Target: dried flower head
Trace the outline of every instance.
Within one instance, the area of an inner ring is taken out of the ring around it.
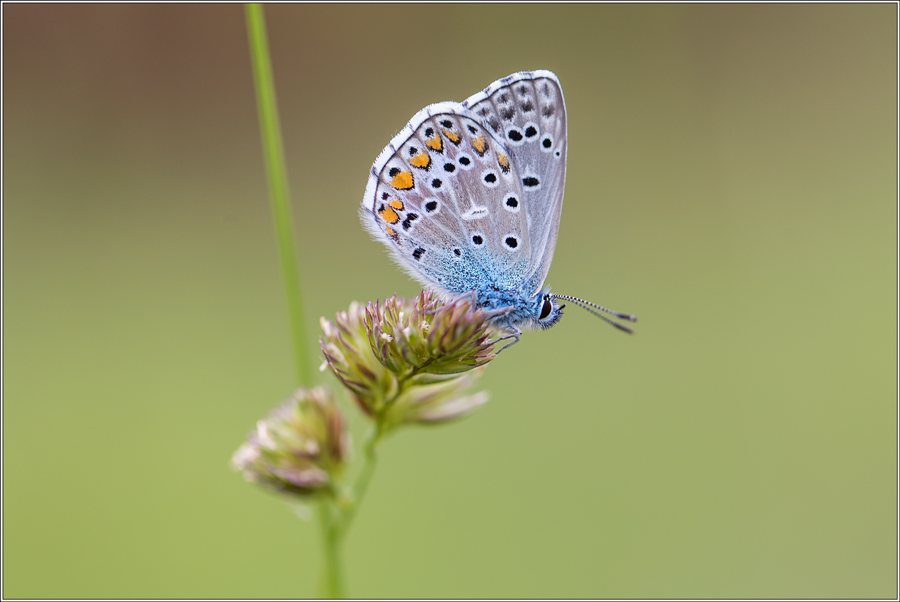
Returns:
[[[340,471],[347,456],[348,444],[344,418],[332,393],[325,388],[301,389],[257,424],[256,430],[250,433],[247,441],[233,455],[232,466],[244,474],[245,480],[282,492],[300,495],[308,495],[330,487],[334,478]]]
[[[352,302],[347,312],[338,312],[334,324],[323,317],[319,320],[323,331],[320,343],[327,365],[350,392],[361,409],[369,416],[373,416],[377,408],[382,406],[386,397],[396,392],[397,380],[374,355],[371,348],[365,326],[365,310],[356,302]]]
[[[443,302],[432,292],[424,291],[411,301],[395,296],[382,302],[370,303],[363,309],[354,302],[348,313],[338,313],[334,324],[322,318],[323,337],[320,341],[328,366],[350,391],[366,415],[377,418],[384,428],[407,422],[440,422],[463,416],[481,405],[488,398],[483,393],[465,397],[463,391],[480,371],[463,375],[483,366],[495,357],[487,313],[472,308],[470,301]]]
[[[366,307],[365,326],[371,347],[382,363],[395,374],[421,373],[442,374],[457,374],[483,365],[493,359],[493,343],[488,340],[492,332],[487,323],[487,314],[472,307],[468,299],[445,304],[432,291],[423,291],[411,303],[395,295],[381,303],[371,303]]]
[[[422,374],[414,378],[415,384],[404,388],[387,408],[384,417],[385,429],[403,423],[440,423],[463,417],[471,413],[488,400],[488,393],[480,392],[470,395],[464,395],[465,391],[470,387],[481,373],[482,367],[465,374],[442,376]]]

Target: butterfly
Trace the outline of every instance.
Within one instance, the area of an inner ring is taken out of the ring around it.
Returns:
[[[595,309],[633,323],[635,316],[616,312],[576,297],[551,293],[544,285],[553,258],[561,216],[566,170],[567,136],[566,108],[558,77],[548,70],[521,71],[499,80],[461,103],[441,102],[422,108],[382,151],[372,166],[360,211],[363,227],[386,246],[397,264],[419,282],[449,299],[468,297],[489,314],[490,324],[508,334],[496,340],[509,340],[501,350],[518,341],[524,329],[546,329],[558,323],[565,305],[557,300],[568,300],[628,333],[632,330],[599,314]]]

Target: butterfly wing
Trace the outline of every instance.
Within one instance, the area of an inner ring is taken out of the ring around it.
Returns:
[[[521,176],[502,140],[478,117],[459,103],[445,102],[429,106],[418,113],[381,153],[372,168],[360,212],[364,227],[387,246],[396,262],[416,280],[441,292],[459,295],[494,283],[500,286],[522,282],[527,274],[532,255]]]
[[[471,97],[461,104],[481,119],[492,132],[502,140],[521,179],[530,245],[527,273],[524,278],[524,292],[531,294],[536,293],[543,285],[550,267],[555,249],[562,207],[565,182],[567,138],[565,102],[558,79],[551,71],[539,70],[530,72],[520,72],[494,82],[482,92]]]

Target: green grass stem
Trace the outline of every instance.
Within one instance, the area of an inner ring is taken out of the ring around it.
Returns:
[[[290,198],[276,98],[262,4],[247,4],[245,8],[263,148],[269,189],[291,325],[297,376],[300,385],[311,386],[310,365],[307,356],[306,337],[299,272],[294,239]]]
[[[311,386],[310,363],[307,357],[306,337],[299,271],[296,255],[289,190],[269,51],[263,9],[260,4],[246,4],[245,10],[261,132],[269,190],[279,250],[292,333],[297,376],[300,385]],[[319,515],[323,536],[323,570],[320,585],[320,596],[328,598],[343,598],[343,576],[341,568],[340,540],[336,521],[333,516],[335,510],[332,498],[324,498],[319,505]]]

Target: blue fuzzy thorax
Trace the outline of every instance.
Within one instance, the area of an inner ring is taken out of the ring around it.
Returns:
[[[562,316],[562,306],[557,304],[547,288],[530,298],[520,291],[498,290],[492,287],[487,289],[480,289],[475,292],[477,307],[487,311],[496,311],[509,308],[509,310],[489,318],[491,325],[512,332],[529,329],[546,329],[556,324]],[[549,307],[545,307],[545,302],[549,303]]]

